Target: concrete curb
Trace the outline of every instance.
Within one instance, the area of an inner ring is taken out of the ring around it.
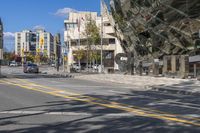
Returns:
[[[51,73],[45,72],[41,72],[41,74],[45,74],[45,75],[58,77],[63,78],[74,78],[75,76],[70,74],[62,73]]]
[[[191,95],[200,96],[200,92],[196,92],[180,89],[178,89],[174,87],[165,87],[159,86],[158,86],[151,87],[151,90],[155,91],[168,93],[173,94],[189,95]]]
[[[52,74],[53,76],[57,76],[63,78],[74,78],[74,76],[69,74]]]
[[[6,78],[8,76],[2,75],[0,75],[0,78]]]

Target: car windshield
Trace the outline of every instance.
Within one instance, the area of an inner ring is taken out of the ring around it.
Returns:
[[[36,67],[38,65],[34,64],[28,64],[28,66]]]

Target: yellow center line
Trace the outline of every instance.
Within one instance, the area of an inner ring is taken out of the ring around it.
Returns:
[[[83,96],[80,94],[70,92],[62,90],[49,87],[37,84],[35,84],[31,82],[20,79],[13,79],[16,80],[29,84],[27,85],[31,85],[36,86],[50,90],[53,90],[49,93],[54,93],[67,92],[64,94],[72,94],[69,96],[82,96],[78,98],[80,99],[81,98],[88,98],[90,100],[97,100],[99,101],[108,103],[109,102],[111,104],[123,106],[127,107],[141,110],[150,112],[150,111],[154,113],[160,113],[160,115],[164,115],[168,117],[179,117],[195,120],[200,120],[200,119],[192,117],[179,115],[171,114],[170,114],[166,112],[155,110],[149,108],[145,108],[134,106],[130,105],[132,106],[126,104],[114,102],[112,102],[105,100],[101,99],[88,96]]]
[[[97,100],[101,102],[105,102],[111,104],[123,106],[131,108],[138,109],[144,111],[148,111],[148,114],[151,110],[152,113],[159,113],[160,115],[164,115],[168,117],[172,117],[174,118],[179,117],[193,120],[197,120],[199,121],[200,119],[188,116],[184,116],[180,115],[170,114],[166,112],[155,110],[148,108],[144,108],[125,104],[122,103],[112,102],[105,100],[97,98],[87,96],[83,96],[80,94],[70,92],[62,90],[49,87],[37,84],[35,84],[31,82],[20,79],[14,79],[25,83],[27,83],[29,85],[37,86],[43,88],[48,89],[53,91],[50,93],[54,93],[54,92],[58,93],[63,92],[67,92],[64,94],[72,94],[69,96],[82,96],[78,98],[80,99],[81,98],[87,98],[91,101],[92,100]]]
[[[50,92],[35,88],[29,86],[23,85],[17,83],[13,83],[8,81],[2,81],[2,82],[16,86],[17,86],[21,87],[25,89],[32,90],[44,93],[51,95],[60,97],[77,101],[80,101],[88,103],[105,107],[110,108],[116,109],[124,111],[131,113],[133,113],[139,116],[141,116],[153,118],[165,120],[176,122],[185,123],[183,124],[188,124],[196,126],[200,126],[200,123],[194,122],[190,120],[186,120],[181,118],[174,118],[178,116],[175,115],[167,114],[157,114],[153,112],[147,112],[144,110],[133,108],[127,106],[123,106],[122,104],[114,102],[115,103],[104,100],[103,101],[105,101],[108,103],[102,103],[94,101],[92,100],[96,100],[96,98],[88,97],[87,96],[82,98],[81,96],[81,98],[58,93],[58,91],[50,91]],[[55,89],[56,90],[62,91],[63,90]],[[101,99],[97,99],[100,100],[102,101]],[[86,99],[87,98],[89,99]]]
[[[39,87],[50,90],[55,91],[65,91],[63,90],[62,90],[50,87],[46,86],[45,86],[31,82],[20,79],[15,78],[15,80],[17,80],[28,84],[31,85]],[[66,94],[74,95],[75,96],[79,96],[80,94],[72,92],[66,91],[65,90]]]
[[[63,91],[67,92],[66,93],[66,94],[70,94],[72,96],[82,96],[82,98],[87,98],[91,100],[95,100],[103,102],[108,102],[115,105],[118,105],[127,107],[141,110],[150,112],[150,111],[154,113],[158,113],[169,117],[178,117],[185,118],[187,119],[200,121],[200,119],[199,118],[195,118],[190,116],[185,116],[177,114],[173,114],[162,111],[156,110],[149,108],[135,106],[121,103],[119,103],[111,101],[111,102],[106,100],[93,97],[88,96],[84,96],[84,97],[80,94],[75,93],[64,90]],[[28,84],[30,84],[35,85],[39,87],[44,88],[51,90],[58,91],[58,92],[62,90],[59,89],[56,89],[54,88],[41,85],[30,82],[25,80],[15,78],[17,79],[14,79]]]

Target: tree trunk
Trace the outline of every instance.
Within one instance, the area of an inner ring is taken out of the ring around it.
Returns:
[[[87,71],[88,73],[89,71],[89,65],[88,67],[89,63],[89,43],[87,38],[87,61],[86,65],[87,69],[86,67]]]

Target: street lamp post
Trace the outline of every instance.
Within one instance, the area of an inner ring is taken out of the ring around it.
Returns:
[[[81,21],[79,16],[78,21],[78,37],[79,35],[78,44],[78,49],[80,53],[80,47],[81,43],[80,32],[81,22],[79,21]],[[81,64],[80,59],[78,59],[79,65],[79,72],[81,72]]]
[[[1,70],[1,64],[2,60],[0,58],[0,79],[2,77]]]
[[[101,71],[100,72],[103,73],[103,13],[101,12]],[[102,1],[101,1],[102,2]],[[101,4],[102,4],[102,3]],[[102,5],[101,5],[102,6]]]
[[[63,72],[65,72],[65,57],[63,52]]]
[[[62,53],[63,59],[63,72],[65,72],[65,50],[66,50],[64,45],[63,43],[62,50],[63,55]]]

